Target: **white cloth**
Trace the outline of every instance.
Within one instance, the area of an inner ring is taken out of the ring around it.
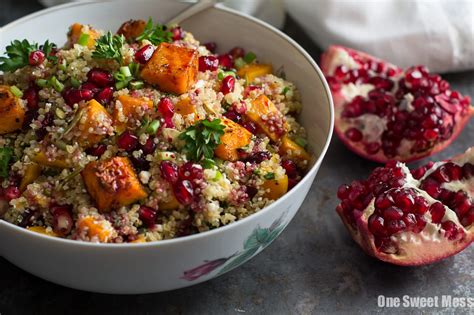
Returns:
[[[403,67],[414,65],[423,64],[434,72],[456,71],[474,69],[474,0],[381,0],[377,1],[363,0],[286,0],[286,7],[290,14],[307,32],[319,46],[325,49],[332,44],[338,44],[361,50]]]

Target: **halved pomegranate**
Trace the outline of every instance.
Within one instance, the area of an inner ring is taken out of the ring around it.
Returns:
[[[402,162],[390,162],[384,167],[379,167],[374,170],[367,180],[355,181],[349,185],[342,185],[338,191],[338,197],[341,201],[336,210],[355,241],[369,254],[383,261],[399,265],[424,265],[451,256],[461,251],[474,241],[474,146],[463,154],[450,160],[433,163],[411,171]]]
[[[416,66],[403,70],[396,66],[362,52],[339,46],[332,46],[321,56],[321,67],[328,81],[333,95],[335,110],[335,131],[348,148],[365,158],[384,163],[392,159],[406,162],[426,157],[444,149],[454,140],[474,113],[470,98],[450,89],[449,83],[436,74],[432,74],[423,66]]]

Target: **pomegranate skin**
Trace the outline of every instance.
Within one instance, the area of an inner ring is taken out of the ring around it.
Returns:
[[[379,167],[374,170],[367,180],[355,181],[348,185],[341,185],[337,194],[341,202],[335,209],[354,240],[366,253],[384,262],[402,266],[414,266],[430,264],[454,255],[466,248],[474,241],[474,220],[465,208],[466,204],[474,210],[474,174],[470,172],[474,167],[474,147],[448,161],[430,163],[418,169],[410,171],[402,162],[390,162],[384,167]],[[432,219],[431,209],[438,208],[428,206],[443,204],[444,213],[441,219]],[[442,192],[434,199],[434,193],[423,189],[436,184]],[[401,225],[390,224],[386,221],[393,220],[397,221],[401,216],[405,216]],[[404,211],[394,211],[393,204]],[[412,175],[422,174],[421,178],[415,179]]]
[[[436,88],[447,89],[446,93],[463,99],[464,108],[461,106],[455,107],[447,101],[444,92],[434,90],[431,95],[425,90],[420,90],[408,83],[415,97],[419,94],[424,97],[431,97],[442,111],[444,116],[440,117],[440,121],[445,121],[441,127],[449,130],[442,136],[436,139],[437,133],[431,129],[426,129],[422,134],[425,138],[418,136],[423,145],[416,144],[414,139],[404,135],[398,137],[399,142],[393,146],[394,150],[390,152],[385,152],[383,134],[401,135],[408,127],[394,126],[389,134],[388,126],[390,121],[385,112],[380,119],[385,121],[381,135],[373,131],[367,131],[370,141],[357,139],[354,141],[349,137],[354,134],[346,132],[357,124],[350,120],[356,117],[360,125],[368,124],[366,118],[359,113],[361,109],[365,115],[369,111],[375,111],[375,108],[369,108],[372,104],[362,103],[362,109],[356,106],[356,112],[350,112],[351,117],[343,117],[348,114],[346,109],[353,98],[347,98],[343,90],[349,84],[347,79],[343,79],[344,71],[349,71],[342,63],[359,63],[358,67],[373,69],[383,69],[383,78],[377,76],[378,74],[368,74],[366,78],[355,85],[362,83],[372,84],[383,88],[382,90],[393,97],[395,104],[388,102],[384,103],[382,108],[400,111],[400,105],[407,93],[400,92],[398,86],[410,80],[418,84],[417,77],[413,78],[410,74],[419,68],[425,70],[426,68],[420,66],[404,70],[394,65],[365,53],[341,46],[331,46],[321,57],[320,66],[327,79],[331,89],[335,108],[335,132],[346,147],[363,158],[381,163],[385,163],[390,160],[396,160],[404,162],[415,161],[434,154],[443,150],[459,135],[474,113],[474,109],[467,97],[462,96],[458,91],[449,90],[449,84],[438,76],[427,71],[425,75],[432,81],[436,81]],[[431,128],[428,121],[423,123],[411,123],[414,129]],[[365,101],[369,101],[369,96],[362,97]],[[360,73],[367,74],[366,70],[361,70]],[[381,130],[380,124],[374,130]],[[356,95],[360,95],[360,91],[355,91]],[[347,60],[347,55],[354,59]],[[374,92],[375,88],[368,93]],[[388,84],[392,80],[392,85]],[[469,102],[466,107],[465,102]],[[396,117],[393,113],[391,117]],[[385,143],[390,143],[387,139]]]

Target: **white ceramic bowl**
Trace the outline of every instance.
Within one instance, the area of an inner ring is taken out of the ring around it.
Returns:
[[[333,107],[329,89],[322,73],[310,56],[294,41],[276,29],[258,20],[218,5],[185,21],[182,26],[194,34],[197,40],[217,42],[221,52],[237,45],[256,52],[261,60],[271,62],[276,70],[282,65],[288,79],[296,84],[302,94],[303,108],[300,120],[308,132],[310,146],[317,157],[308,173],[299,184],[288,193],[268,207],[253,215],[230,225],[203,233],[171,240],[140,244],[95,244],[48,237],[18,227],[0,220],[0,255],[20,268],[49,281],[69,287],[96,292],[130,294],[157,292],[184,287],[211,279],[238,266],[257,254],[273,241],[293,218],[309,190],[326,152],[333,131]],[[189,5],[173,1],[141,1],[82,3],[65,5],[38,12],[5,26],[1,31],[0,52],[4,52],[6,45],[13,39],[27,39],[42,42],[48,39],[59,44],[64,42],[68,26],[74,22],[90,24],[102,29],[116,30],[123,21],[133,18],[168,20]]]

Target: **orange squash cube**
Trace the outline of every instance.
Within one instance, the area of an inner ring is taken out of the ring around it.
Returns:
[[[170,210],[174,210],[179,208],[180,204],[174,195],[173,191],[172,193],[171,191],[167,199],[165,200],[160,200],[159,205],[159,210],[167,211]]]
[[[122,132],[128,127],[133,127],[133,123],[142,118],[145,113],[152,110],[154,106],[153,101],[148,98],[133,97],[129,95],[120,95],[117,99],[121,104],[115,104],[112,114],[115,128],[118,132]]]
[[[198,69],[198,54],[196,50],[167,43],[161,43],[156,50],[141,72],[141,77],[150,84],[154,84],[159,86],[160,90],[171,93],[178,94],[184,94],[196,82]]]
[[[4,85],[0,85],[0,134],[6,134],[17,130],[21,128],[24,122],[25,110],[19,99],[10,91],[10,86]]]
[[[94,99],[92,99],[81,109],[82,115],[76,127],[79,131],[79,135],[77,139],[79,143],[82,147],[90,147],[98,143],[108,134],[108,130],[112,124],[112,118],[105,108],[98,102]]]
[[[66,44],[66,47],[70,48],[74,46],[73,45],[77,43],[82,34],[85,34],[89,36],[87,42],[86,46],[89,48],[93,48],[95,45],[95,40],[99,38],[101,36],[100,35],[97,31],[90,27],[87,31],[83,31],[84,27],[82,24],[78,23],[73,23],[75,24],[71,25],[68,34],[68,40]]]
[[[87,190],[96,203],[98,209],[102,212],[106,212],[120,207],[129,205],[137,201],[147,197],[147,193],[140,183],[129,159],[125,157],[116,157],[106,160],[90,162],[81,173]]]
[[[135,20],[131,19],[131,20],[124,22],[117,31],[117,34],[122,35],[128,40],[134,39],[142,34],[144,30],[147,23],[146,21],[142,20]]]
[[[23,176],[19,187],[20,191],[24,191],[27,187],[27,186],[35,181],[41,174],[41,166],[36,163],[31,163],[27,165],[26,166],[25,171]]]
[[[55,233],[55,232],[51,230],[47,230],[45,227],[39,226],[30,226],[32,227],[27,227],[26,229],[33,232],[49,236],[54,237],[59,237],[59,235]]]
[[[285,156],[286,156],[291,159],[295,159],[298,162],[303,163],[307,165],[310,161],[311,159],[311,155],[302,147],[289,138],[286,134],[282,139],[279,149],[279,151],[280,155]]]
[[[288,127],[283,115],[281,113],[266,95],[261,95],[254,99],[251,103],[246,113],[247,118],[257,124],[262,131],[274,142],[278,142],[281,137],[287,132]]]
[[[239,159],[239,155],[237,149],[241,148],[249,144],[251,140],[252,134],[246,129],[240,125],[226,118],[222,118],[221,121],[225,126],[224,133],[220,138],[221,142],[215,149],[215,155],[219,158],[224,160],[235,161]]]
[[[45,154],[45,152],[41,151],[35,155],[31,157],[32,160],[40,165],[49,167],[60,168],[67,168],[71,167],[71,161],[65,155],[61,155],[53,159],[52,159]]]
[[[289,176],[285,175],[283,177],[279,179],[275,179],[267,180],[263,183],[261,187],[265,190],[263,197],[268,199],[275,200],[279,198],[285,194],[288,190],[288,177]]]
[[[91,216],[86,216],[84,217],[80,217],[77,221],[76,226],[79,233],[82,231],[87,231],[87,236],[90,238],[97,238],[98,242],[106,243],[113,236],[114,232],[113,228],[109,222],[104,220],[99,220]]]
[[[255,64],[248,64],[240,68],[237,72],[238,76],[245,79],[247,83],[247,84],[252,83],[255,79],[256,78],[264,75],[271,74],[273,70],[272,65],[268,64],[257,64],[253,63]]]
[[[185,97],[187,98],[181,99],[179,100],[175,106],[175,113],[185,116],[192,114],[194,114],[194,121],[200,120],[204,118],[199,116],[196,110],[196,106],[192,103],[190,97]]]

